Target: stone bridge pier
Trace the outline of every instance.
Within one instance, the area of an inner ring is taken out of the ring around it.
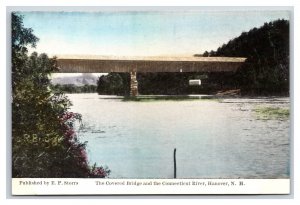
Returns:
[[[138,96],[138,85],[137,76],[137,72],[133,71],[131,72],[130,73],[130,96],[134,97]]]

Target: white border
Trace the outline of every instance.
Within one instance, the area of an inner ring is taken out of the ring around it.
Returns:
[[[133,0],[104,0],[100,1],[96,0],[38,0],[2,0],[0,2],[1,8],[0,15],[0,23],[2,32],[0,32],[0,42],[2,51],[1,54],[6,53],[6,49],[3,45],[10,42],[6,42],[6,6],[294,6],[294,36],[300,36],[299,31],[299,24],[300,14],[299,16],[300,8],[299,1],[295,0],[272,0],[268,1],[250,0],[243,1],[235,0],[224,1],[220,0],[200,1],[196,2],[193,0],[169,0],[154,0],[146,2],[147,1]],[[188,197],[189,200],[177,200],[178,196],[170,200],[159,201],[154,196],[154,200],[149,201],[149,203],[178,204],[185,204],[183,203],[195,204],[204,203],[221,204],[225,203],[232,204],[272,204],[300,204],[299,195],[300,190],[299,179],[299,163],[295,163],[294,166],[294,195],[290,198],[278,200],[273,196],[262,196],[247,197],[245,198],[256,198],[256,200],[242,200],[246,197],[234,197],[229,196],[217,197],[224,199],[214,201],[206,199],[216,197],[199,197],[201,198],[207,198],[201,201],[189,199],[200,199],[198,197]],[[7,190],[5,183],[1,183],[0,190],[0,200],[1,204],[16,204],[20,203],[37,204],[52,204],[58,202],[60,203],[81,204],[85,202],[76,198],[65,201],[49,200],[54,198],[51,198],[43,201],[33,199],[21,200],[9,200],[10,196],[10,190]],[[291,81],[295,94],[294,99],[294,123],[295,127],[294,134],[294,145],[296,149],[294,151],[294,161],[299,162],[299,127],[295,126],[299,123],[299,95],[297,95],[298,91],[299,81]],[[0,60],[1,65],[0,82],[2,83],[0,87],[1,99],[7,99],[6,90],[7,85],[6,80],[6,72],[5,70],[7,62],[3,60]],[[100,197],[103,199],[110,199],[105,201],[105,204],[124,203],[136,204],[147,203],[147,201],[141,201],[141,197],[137,197],[133,200],[114,201],[111,197]],[[2,164],[7,162],[6,153],[10,154],[9,149],[3,141],[0,144],[0,156]],[[1,182],[11,183],[11,179],[7,178],[7,174],[11,168],[6,166],[6,169],[0,169]],[[6,136],[6,119],[2,117],[1,120],[1,136]],[[294,57],[299,55],[297,44],[299,47],[299,41],[296,37],[294,40]],[[1,100],[0,113],[6,113],[6,102]],[[96,197],[88,201],[89,204],[95,204],[104,203],[98,201]],[[292,62],[295,68],[299,67],[299,58],[296,57]],[[294,69],[294,76],[299,76],[299,69]],[[120,199],[127,199],[131,197],[117,197]],[[187,197],[182,196],[179,198],[183,198],[187,199]],[[11,139],[5,138],[8,142]],[[142,197],[146,199],[150,199],[146,197]],[[171,197],[163,197],[169,199]],[[22,199],[20,196],[18,199]],[[235,198],[241,198],[238,200]]]

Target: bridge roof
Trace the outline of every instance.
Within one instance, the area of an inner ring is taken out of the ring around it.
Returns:
[[[240,57],[198,57],[190,56],[192,57],[180,56],[118,56],[76,55],[70,56],[62,55],[58,55],[57,58],[58,65],[61,72],[69,73],[74,72],[127,72],[135,71],[138,72],[233,72],[247,59]]]

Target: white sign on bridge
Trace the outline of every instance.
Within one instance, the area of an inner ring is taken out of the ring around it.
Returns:
[[[189,85],[192,86],[200,86],[201,84],[201,80],[199,79],[195,79],[193,80],[189,80]]]

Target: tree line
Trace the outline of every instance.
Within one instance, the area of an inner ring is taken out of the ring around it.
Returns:
[[[77,86],[73,84],[54,84],[56,85],[51,84],[50,87],[54,92],[72,93],[96,93],[97,91],[97,86],[95,85],[86,85],[88,84],[81,86]]]
[[[161,94],[168,95],[181,95],[203,93],[212,93],[223,85],[222,84],[218,84],[213,75],[212,75],[210,84],[208,81],[208,74],[198,73],[171,73],[137,73],[138,87],[140,94],[149,95],[157,95]],[[130,93],[130,77],[129,73],[109,73],[108,75],[99,77],[97,84],[97,90],[98,94],[103,95],[119,95],[128,96]],[[193,79],[201,79],[203,85],[199,86],[189,86],[189,80]]]

